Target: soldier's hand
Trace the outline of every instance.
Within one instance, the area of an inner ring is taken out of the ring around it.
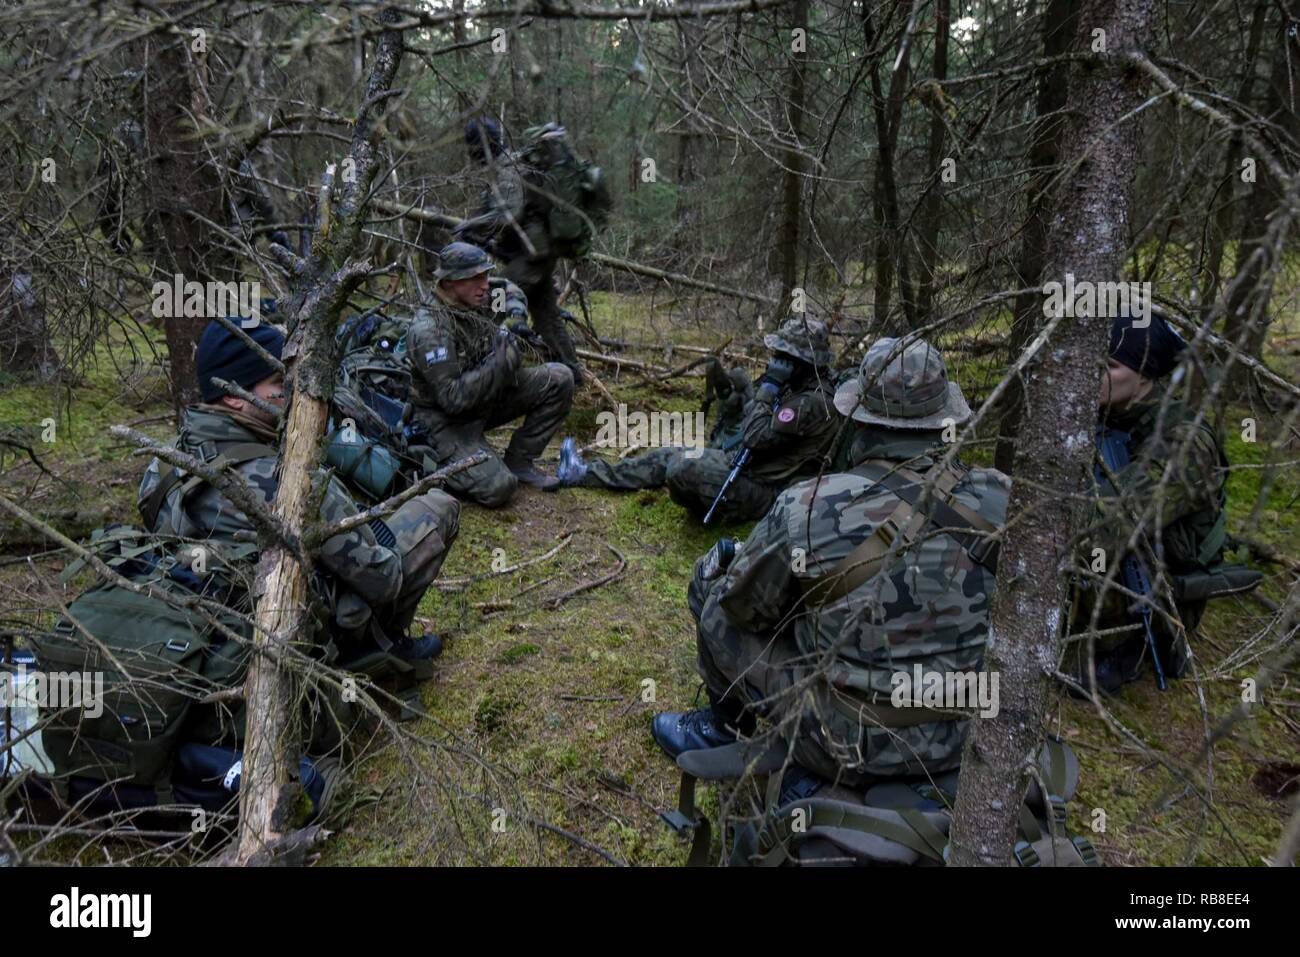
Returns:
[[[494,353],[512,369],[517,368],[522,360],[522,355],[516,335],[503,322],[496,335],[494,345]]]

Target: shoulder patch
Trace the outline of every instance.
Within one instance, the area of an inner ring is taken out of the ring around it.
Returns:
[[[446,346],[440,346],[425,353],[424,358],[426,365],[431,365],[448,359],[448,350]]]
[[[784,423],[789,423],[795,420],[796,416],[796,411],[792,408],[787,406],[780,409],[777,415],[777,421]]]

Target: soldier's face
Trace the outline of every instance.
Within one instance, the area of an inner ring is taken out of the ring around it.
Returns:
[[[1108,367],[1100,383],[1099,406],[1103,408],[1123,409],[1131,403],[1144,397],[1150,390],[1153,385],[1152,381],[1125,365],[1112,358],[1108,360]]]
[[[276,408],[283,409],[286,401],[284,377],[280,372],[253,385],[249,391]],[[276,424],[276,418],[262,409],[244,400],[227,396],[225,400],[229,403],[239,403],[238,407],[242,412],[271,426]]]
[[[488,275],[483,273],[466,279],[444,281],[443,287],[452,300],[463,306],[471,308],[477,308],[482,306],[487,302],[489,289]]]

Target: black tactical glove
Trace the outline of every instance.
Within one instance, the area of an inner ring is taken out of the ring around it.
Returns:
[[[499,328],[494,340],[494,354],[500,357],[512,371],[518,367],[522,360],[522,355],[517,337],[511,329],[504,322]]]
[[[534,348],[539,348],[543,346],[544,342],[541,336],[531,328],[525,318],[516,313],[511,315],[519,317],[508,321],[507,328],[516,336]]]
[[[768,403],[773,402],[785,387],[791,382],[795,372],[795,365],[792,360],[778,355],[773,358],[760,378],[758,384],[758,396]]]

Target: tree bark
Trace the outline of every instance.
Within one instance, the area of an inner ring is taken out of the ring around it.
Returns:
[[[798,280],[798,264],[800,245],[804,160],[801,150],[805,123],[805,111],[809,7],[808,0],[796,0],[793,12],[793,29],[803,30],[799,48],[791,51],[788,115],[789,134],[796,148],[787,151],[782,181],[781,221],[777,236],[778,267],[782,288],[778,317],[789,309],[793,290]]]
[[[873,63],[870,72],[874,117],[877,135],[877,150],[873,204],[879,229],[875,243],[874,312],[878,326],[883,330],[889,330],[888,311],[896,272],[907,328],[915,327],[915,308],[901,227],[895,159],[904,95],[909,84],[910,46],[891,76],[888,94],[883,91],[879,62]],[[873,46],[879,37],[868,10],[865,17],[867,47]],[[906,21],[916,0],[903,0],[901,18]]]
[[[224,222],[222,178],[210,159],[194,120],[194,85],[188,47],[189,33],[182,30],[180,38],[169,38],[145,44],[146,72],[144,121],[149,174],[147,178],[148,209],[145,215],[161,238],[155,249],[155,270],[165,282],[178,272],[187,281],[228,280],[232,263],[212,239],[204,221]],[[184,408],[199,401],[199,388],[194,362],[194,351],[208,319],[182,316],[166,317],[164,324],[175,410],[178,422]]]
[[[941,173],[947,126],[944,110],[944,101],[940,95],[938,102],[931,104],[933,111],[927,151],[927,165],[931,178],[930,186],[922,200],[919,218],[918,238],[921,254],[917,303],[917,313],[924,323],[936,318],[932,315],[935,290],[942,216],[943,184]],[[933,64],[934,78],[940,86],[947,77],[947,53],[950,23],[950,0],[935,0],[935,30]]]
[[[1029,290],[1015,299],[1007,360],[1014,361],[1033,336],[1041,315],[1042,295],[1038,290],[1047,253],[1047,234],[1052,184],[1059,171],[1061,141],[1071,66],[1067,63],[1057,63],[1047,69],[1040,78],[1037,94],[1036,115],[1028,157],[1030,176],[1027,184],[1028,208],[1017,271],[1020,287]],[[1043,23],[1044,58],[1058,56],[1070,50],[1078,26],[1079,0],[1048,0]],[[1009,474],[1013,474],[1016,434],[1019,429],[1023,410],[1022,384],[1017,379],[1008,388],[1007,409],[1001,419],[994,466]]]
[[[289,300],[291,331],[282,356],[293,390],[285,426],[278,488],[272,512],[297,540],[315,517],[309,510],[314,501],[312,475],[319,462],[333,384],[334,332],[348,296],[369,270],[369,263],[351,258],[360,248],[369,188],[376,171],[377,120],[383,115],[402,54],[402,31],[389,29],[382,33],[362,105],[358,112],[337,210],[333,209],[334,183],[333,166],[327,171],[318,206],[318,228],[309,261],[294,263],[296,279]],[[285,646],[306,633],[311,568],[281,545],[263,547],[255,619],[254,653],[245,690],[248,717],[243,760],[238,844],[233,858],[241,864],[275,858],[276,848],[293,846],[292,833],[301,789],[296,777],[300,742],[294,674],[278,660]],[[380,19],[389,24],[399,19],[395,10],[385,8]]]
[[[971,720],[950,837],[950,864],[965,866],[1011,864],[1020,809],[1041,744],[1049,681],[1057,665],[1067,581],[1073,564],[1074,533],[1093,455],[1098,384],[1110,319],[1098,316],[1066,319],[1026,374],[1025,400],[1028,413],[1020,430],[1005,538],[1002,544],[984,668],[999,677],[999,710],[995,717]],[[1146,45],[1156,0],[1087,0],[1081,5],[1079,37],[1085,48],[1094,41],[1094,29],[1104,30],[1106,53],[1083,67],[1069,90],[1062,155],[1072,163],[1058,192],[1048,234],[1046,276],[1060,282],[1070,272],[1079,281],[1109,281],[1119,278],[1129,233],[1130,191],[1138,157],[1139,127],[1133,112],[1142,102],[1145,81],[1136,71],[1122,67],[1124,52]]]

